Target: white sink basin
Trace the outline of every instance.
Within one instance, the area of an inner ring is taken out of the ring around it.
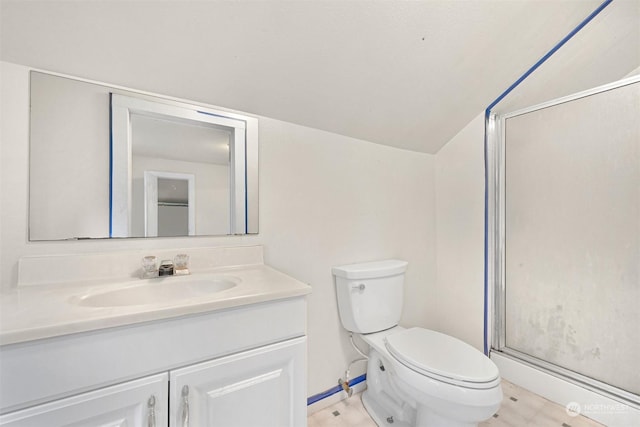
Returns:
[[[201,276],[169,277],[145,280],[140,283],[134,282],[115,289],[91,293],[70,299],[72,302],[78,305],[90,307],[112,307],[142,305],[162,305],[178,301],[209,296],[232,288],[240,284],[240,279],[235,277],[218,275],[212,276]]]

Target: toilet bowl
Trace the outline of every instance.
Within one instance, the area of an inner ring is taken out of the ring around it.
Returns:
[[[502,399],[499,373],[495,364],[477,349],[453,337],[434,331],[416,327],[406,329],[398,325],[402,309],[404,274],[408,263],[399,259],[334,267],[332,271],[336,279],[336,290],[341,321],[345,329],[358,334],[370,346],[367,369],[367,388],[361,397],[365,407],[378,426],[409,427],[472,427],[489,418],[496,412]]]
[[[367,380],[368,387],[363,396],[363,402],[367,410],[379,426],[390,425],[389,420],[393,420],[393,426],[471,427],[491,417],[498,409],[503,397],[497,367],[479,351],[465,343],[452,337],[422,328],[405,329],[397,326],[388,330],[360,336],[370,347]]]

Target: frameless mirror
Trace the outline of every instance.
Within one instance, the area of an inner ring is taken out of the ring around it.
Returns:
[[[203,106],[39,72],[31,72],[29,239],[33,240],[220,235],[258,233],[258,124],[256,118]]]

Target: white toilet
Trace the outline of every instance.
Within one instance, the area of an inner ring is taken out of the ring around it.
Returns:
[[[332,271],[336,278],[337,297],[342,324],[348,330],[359,335],[370,347],[367,371],[367,388],[362,397],[365,408],[379,426],[406,427],[471,427],[491,417],[499,408],[502,397],[499,372],[495,364],[481,352],[458,339],[433,331],[416,327],[407,329],[397,326],[402,312],[404,275],[408,262],[397,260],[382,261],[333,267]]]

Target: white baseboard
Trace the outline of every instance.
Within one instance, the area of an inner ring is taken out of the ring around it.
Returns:
[[[539,370],[493,351],[490,357],[498,367],[502,378],[563,406],[567,406],[570,402],[574,408],[577,403],[581,415],[592,419],[609,427],[640,427],[640,410],[567,381]]]

